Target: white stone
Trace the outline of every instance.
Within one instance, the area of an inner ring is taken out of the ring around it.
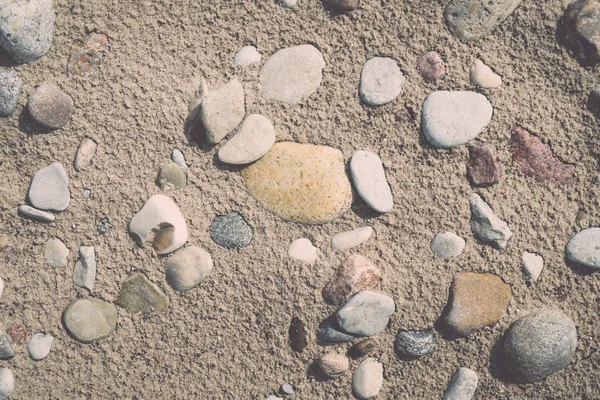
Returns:
[[[477,59],[471,68],[470,73],[470,77],[471,83],[478,86],[482,88],[496,88],[501,86],[502,82],[501,77],[493,72],[491,68],[484,64],[481,60]]]
[[[460,237],[454,233],[450,232],[446,232],[444,233],[440,233],[435,236],[430,245],[431,249],[436,256],[442,260],[460,255],[464,249],[465,245],[465,240]]]
[[[295,6],[297,2],[297,0],[280,0],[281,4],[285,7],[287,8],[291,8]]]
[[[331,238],[331,245],[332,249],[339,251],[346,251],[359,245],[367,241],[371,236],[373,232],[372,227],[368,226],[357,228],[351,231],[342,232],[335,235]]]
[[[59,239],[49,239],[46,243],[44,250],[44,257],[48,266],[55,268],[63,268],[67,266],[69,251],[65,244]]]
[[[490,122],[493,114],[493,107],[485,96],[478,93],[466,91],[438,91],[429,95],[423,103],[422,118],[421,124],[424,135],[432,145],[442,148],[449,148],[463,145],[476,138],[487,126]]]
[[[568,261],[591,268],[600,268],[600,228],[596,227],[584,229],[571,238],[566,247],[566,257]]]
[[[316,261],[317,253],[317,248],[313,246],[310,240],[305,238],[300,238],[293,241],[290,245],[288,249],[288,256],[293,259],[300,262],[312,264]]]
[[[85,137],[81,141],[79,146],[77,150],[74,162],[74,168],[77,172],[81,172],[91,164],[92,159],[95,154],[97,147],[97,143],[93,139]]]
[[[261,55],[254,46],[244,46],[236,53],[233,60],[233,64],[235,67],[244,68],[249,66],[260,62],[262,56]]]
[[[0,296],[1,298],[3,293],[4,287],[4,282],[2,278],[0,278]]]
[[[260,70],[259,76],[263,86],[263,95],[266,99],[275,100],[291,104],[297,104],[311,95],[319,88],[322,80],[322,70],[325,66],[325,62],[320,51],[311,45],[307,44],[283,49],[278,51],[270,57]]]
[[[354,393],[359,399],[364,400],[370,399],[376,396],[381,390],[383,383],[383,365],[372,358],[368,358],[360,363],[353,374],[352,381],[352,388]]]
[[[386,179],[382,161],[376,154],[366,151],[361,150],[354,153],[350,161],[350,170],[355,187],[360,197],[374,210],[380,213],[386,213],[392,210],[393,204],[393,198],[390,187]]]
[[[195,287],[210,274],[213,268],[213,261],[209,253],[199,247],[193,246],[178,250],[165,263],[165,268],[167,281],[175,290],[182,291],[186,291]]]
[[[189,168],[187,164],[183,153],[178,149],[173,149],[171,155],[171,157],[172,161],[183,169],[186,170]]]
[[[32,337],[28,343],[28,350],[30,355],[33,360],[38,361],[43,359],[47,357],[50,351],[54,338],[51,334],[36,333]]]
[[[524,273],[534,282],[537,281],[544,267],[544,262],[542,256],[530,252],[524,251],[522,256],[523,268]]]
[[[33,207],[39,210],[64,211],[68,206],[70,202],[70,192],[68,186],[68,176],[63,166],[60,163],[56,162],[37,172],[33,178],[28,193],[28,197],[30,202]]]
[[[275,130],[270,120],[262,115],[252,114],[245,119],[238,131],[232,138],[219,149],[218,156],[221,161],[225,163],[238,165],[251,163],[263,157],[272,147],[275,142],[276,135]]]
[[[0,117],[3,118],[12,115],[18,104],[19,96],[21,92],[22,82],[19,74],[16,70],[0,69]]]
[[[393,101],[400,93],[406,81],[406,78],[401,71],[397,63],[394,59],[386,57],[374,57],[366,62],[363,66],[360,79],[359,92],[363,100],[368,104],[374,106],[379,106]]]
[[[283,394],[290,395],[296,394],[295,393],[295,391],[293,387],[294,386],[287,382],[286,382],[281,385],[280,390]]]
[[[507,247],[508,241],[512,235],[507,223],[498,218],[488,204],[483,201],[479,195],[475,193],[469,199],[470,203],[471,215],[470,226],[475,236],[483,242],[492,245],[502,251]]]
[[[218,89],[204,94],[201,104],[201,108],[200,115],[204,126],[206,130],[207,138],[213,144],[219,143],[223,138],[237,127],[243,119],[245,114],[245,104],[243,87],[237,79],[232,79],[230,82]]]
[[[283,400],[283,398],[273,395],[269,395],[266,399],[267,400]]]
[[[364,290],[355,295],[339,309],[336,316],[339,327],[345,332],[357,336],[372,336],[386,329],[391,316],[395,311],[395,304],[392,298],[383,294]]]
[[[56,217],[51,213],[39,210],[27,205],[18,205],[18,212],[25,217],[37,220],[44,222],[54,222]]]
[[[348,371],[349,367],[349,359],[345,355],[337,353],[330,353],[323,356],[318,360],[318,364],[323,374],[329,378],[335,378],[339,377],[343,375]]]
[[[457,369],[443,395],[443,400],[471,400],[477,387],[478,379],[477,374],[469,368],[462,367]]]
[[[91,291],[93,290],[95,284],[96,272],[95,250],[93,246],[80,246],[79,251],[80,257],[75,266],[73,276],[73,281],[76,286],[87,289]]]
[[[11,370],[7,367],[0,369],[0,400],[8,400],[11,395],[14,391],[15,387],[14,382],[14,376]]]

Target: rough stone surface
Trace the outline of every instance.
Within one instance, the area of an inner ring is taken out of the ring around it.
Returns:
[[[0,400],[8,400],[14,391],[15,387],[14,380],[14,376],[11,370],[7,367],[0,369]]]
[[[329,7],[335,10],[345,12],[354,10],[359,7],[360,0],[324,0],[324,4]]]
[[[582,64],[587,66],[596,64],[600,62],[600,1],[596,0],[576,0],[567,7],[561,21],[561,38],[566,46],[571,50],[576,58],[580,60]]]
[[[352,388],[355,395],[362,400],[370,399],[376,396],[380,391],[383,384],[383,365],[372,358],[368,358],[359,364],[353,374],[352,381]]]
[[[460,255],[464,249],[466,243],[463,239],[454,233],[450,232],[444,232],[436,235],[432,241],[430,247],[433,253],[439,258],[443,260]]]
[[[449,30],[462,40],[478,40],[488,35],[508,17],[512,14],[514,10],[518,7],[522,0],[452,0],[446,8],[444,13]]]
[[[434,51],[430,51],[420,56],[417,62],[417,70],[423,78],[430,80],[436,80],[444,76],[446,71],[444,62],[442,58],[438,53]]]
[[[178,149],[173,149],[171,155],[171,157],[172,161],[183,169],[186,170],[189,168],[187,164],[183,153]]]
[[[93,246],[81,246],[79,249],[80,257],[75,266],[73,276],[73,281],[76,286],[92,291],[95,285],[96,271],[95,250]]]
[[[336,378],[343,375],[348,371],[349,367],[349,361],[347,357],[342,354],[330,353],[323,356],[319,359],[319,366],[324,375],[330,378]]]
[[[249,246],[253,237],[253,231],[242,215],[237,212],[232,212],[228,214],[216,217],[210,227],[210,237],[214,242],[223,247],[230,249],[237,249]]]
[[[350,161],[350,170],[354,185],[360,197],[374,210],[380,213],[386,213],[392,210],[393,204],[393,198],[390,187],[386,179],[382,161],[376,154],[366,151],[356,151],[353,155]]]
[[[149,281],[147,277],[141,273],[134,273],[123,282],[119,295],[115,303],[121,307],[125,308],[129,313],[157,314],[166,311],[169,306],[169,298],[156,285]]]
[[[499,219],[494,213],[490,206],[482,200],[478,194],[474,194],[469,198],[471,214],[470,226],[473,233],[478,239],[495,247],[500,250],[506,249],[509,240],[512,235],[507,223]]]
[[[374,57],[366,62],[363,66],[360,79],[359,92],[362,99],[368,104],[372,106],[379,106],[393,101],[401,92],[406,80],[397,63],[394,59],[386,57]]]
[[[0,117],[7,117],[13,114],[18,104],[19,96],[21,92],[22,83],[20,75],[17,71],[5,69],[0,69]]]
[[[66,308],[63,313],[63,323],[66,329],[71,336],[78,341],[84,343],[94,343],[107,337],[116,329],[117,313],[117,309],[113,304],[94,298],[83,298],[72,301]]]
[[[158,175],[157,182],[161,190],[165,190],[182,189],[187,186],[187,177],[184,169],[175,163],[170,163],[161,167]]]
[[[101,61],[109,51],[109,46],[108,39],[104,34],[92,33],[86,38],[85,42],[74,46],[70,49],[69,60],[67,66],[67,76],[78,76],[93,75],[98,73]]]
[[[290,245],[288,249],[288,256],[293,259],[297,261],[305,263],[312,264],[316,261],[317,253],[317,248],[313,246],[310,240],[305,238],[300,238],[293,241]]]
[[[325,300],[330,303],[338,305],[343,303],[355,294],[362,290],[366,290],[374,288],[379,282],[381,278],[381,273],[371,261],[360,255],[350,255],[343,263],[323,289],[322,293]]]
[[[471,400],[475,392],[477,386],[478,380],[477,374],[469,368],[459,367],[452,377],[443,395],[443,400]]]
[[[339,344],[353,341],[356,337],[352,335],[342,332],[336,321],[332,320],[325,320],[320,324],[317,336],[317,340],[318,344],[326,346]]]
[[[262,115],[252,114],[245,119],[238,131],[232,138],[219,149],[218,154],[219,159],[225,163],[238,165],[251,163],[263,157],[273,146],[275,142],[276,136],[275,130],[270,120]]]
[[[12,358],[16,355],[15,354],[10,337],[5,333],[0,333],[0,360],[7,360]]]
[[[37,220],[43,222],[54,222],[56,218],[54,214],[36,209],[30,206],[26,205],[18,205],[18,211],[21,215],[31,219]]]
[[[49,239],[46,243],[44,250],[44,257],[48,266],[55,268],[64,268],[67,266],[69,251],[65,244],[59,239]]]
[[[85,170],[91,163],[92,159],[95,154],[97,147],[97,143],[92,139],[87,137],[82,139],[77,150],[74,162],[74,169],[78,172]]]
[[[399,356],[409,358],[417,358],[432,352],[436,343],[436,337],[433,329],[427,329],[423,330],[401,330],[397,333],[394,344],[395,351]]]
[[[28,349],[30,356],[33,360],[38,361],[43,359],[47,357],[50,351],[54,338],[51,334],[36,333],[32,337],[28,343]]]
[[[544,262],[543,258],[539,255],[525,251],[522,255],[522,260],[524,273],[535,283],[537,281],[544,267]]]
[[[166,277],[167,281],[175,290],[182,291],[187,291],[197,286],[209,275],[213,268],[213,261],[211,255],[201,248],[195,246],[191,246],[184,249],[181,249],[174,253],[165,263]]]
[[[353,335],[362,336],[372,336],[386,329],[391,316],[395,311],[395,304],[392,298],[382,294],[364,290],[358,293],[339,309],[337,313],[337,322],[342,330]]]
[[[55,85],[51,83],[43,83],[36,88],[29,98],[27,105],[29,113],[36,122],[48,129],[54,130],[62,128],[70,121],[75,109],[74,103],[71,97]]]
[[[244,68],[250,66],[250,65],[259,63],[261,59],[261,55],[254,46],[243,46],[235,55],[233,61],[233,66],[240,68]]]
[[[60,163],[56,162],[49,166],[38,171],[34,176],[31,182],[28,193],[28,198],[32,206],[39,210],[59,211],[64,211],[68,206],[70,202],[70,192],[68,186],[69,182],[67,174],[63,166]]]
[[[339,233],[335,235],[331,238],[331,246],[333,250],[340,251],[346,251],[358,246],[363,243],[367,241],[371,236],[373,232],[372,227],[368,226],[363,226],[365,227],[360,227],[353,230]]]
[[[204,94],[201,104],[200,116],[206,131],[208,141],[214,144],[219,143],[223,138],[237,127],[243,119],[245,114],[245,104],[244,91],[242,85],[237,79],[230,80],[230,82],[216,90]]]
[[[567,260],[573,263],[592,268],[600,268],[600,228],[592,227],[581,231],[571,238],[566,247],[566,256]]]
[[[469,155],[469,159],[467,165],[467,177],[473,186],[480,187],[489,186],[498,182],[502,176],[503,172],[502,165],[497,161],[496,152],[494,147],[481,142],[476,142],[468,145]]]
[[[488,89],[500,87],[502,83],[502,80],[500,76],[494,73],[490,67],[484,64],[482,60],[476,59],[470,70],[470,77],[471,83],[485,89]]]

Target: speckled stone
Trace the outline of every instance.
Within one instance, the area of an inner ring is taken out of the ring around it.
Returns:
[[[572,237],[568,243],[565,250],[567,260],[576,264],[591,268],[600,269],[600,228],[596,227],[584,229]]]
[[[0,117],[3,118],[12,115],[18,104],[19,96],[21,92],[22,82],[19,74],[16,70],[0,69]]]
[[[162,292],[158,286],[154,284],[142,273],[134,273],[127,278],[123,283],[118,297],[115,303],[121,307],[125,308],[129,313],[138,313],[154,315],[166,311],[169,306],[169,298]]]
[[[503,172],[502,166],[498,161],[496,156],[494,147],[481,142],[476,142],[468,145],[469,153],[469,159],[467,163],[467,177],[473,186],[480,187],[490,186],[498,182],[502,176]]]
[[[73,301],[67,306],[63,313],[63,323],[66,329],[71,336],[78,341],[84,343],[94,343],[107,337],[116,329],[117,315],[117,309],[113,304],[94,298],[81,298]]]
[[[210,237],[214,242],[223,247],[230,249],[237,249],[249,246],[253,237],[253,230],[240,213],[236,212],[232,212],[228,214],[216,217],[210,227]]]
[[[436,80],[440,78],[444,75],[446,71],[444,62],[442,58],[436,51],[431,51],[419,57],[417,64],[417,70],[423,78],[430,80]]]
[[[68,76],[80,76],[97,74],[99,71],[100,62],[109,51],[109,45],[107,36],[97,33],[91,33],[86,39],[84,43],[75,45],[71,48],[67,65],[67,72]]]
[[[184,169],[175,163],[170,163],[161,167],[158,175],[157,182],[160,188],[163,190],[184,189],[187,185],[187,177]]]
[[[191,246],[184,249],[181,249],[174,253],[165,263],[166,277],[167,281],[175,290],[182,291],[186,291],[195,287],[210,274],[213,268],[213,260],[209,253],[199,247]]]
[[[462,40],[478,40],[488,35],[507,18],[508,18],[523,0],[452,0],[446,8],[444,13],[448,27],[452,33]]]
[[[379,282],[381,278],[381,273],[373,263],[361,255],[351,255],[345,259],[341,266],[336,272],[323,289],[322,293],[325,300],[331,304],[341,305],[352,296],[362,290],[366,290],[374,288]]]
[[[435,347],[436,339],[433,329],[426,329],[422,330],[401,330],[397,333],[394,345],[395,350],[398,355],[402,357],[415,358],[431,353]]]
[[[29,113],[34,120],[41,125],[49,129],[54,130],[62,128],[70,121],[75,109],[74,103],[71,97],[55,85],[50,83],[43,83],[36,88],[29,98],[27,105]]]

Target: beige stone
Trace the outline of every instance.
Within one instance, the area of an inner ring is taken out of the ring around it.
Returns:
[[[379,282],[381,277],[381,273],[371,261],[360,255],[350,255],[344,262],[324,288],[322,292],[324,299],[329,303],[338,305],[343,303],[355,294],[362,290],[366,290],[374,288]]]

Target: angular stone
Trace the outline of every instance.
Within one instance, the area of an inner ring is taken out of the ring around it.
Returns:
[[[461,367],[460,366],[454,374],[451,379],[446,390],[443,395],[443,400],[470,400],[472,399],[477,386],[478,380],[477,374],[469,368]]]
[[[493,246],[502,251],[507,247],[508,241],[512,235],[507,223],[498,218],[488,204],[484,202],[478,194],[474,194],[469,198],[471,214],[470,226],[474,235],[480,240]]]
[[[79,251],[80,257],[75,266],[73,276],[73,281],[76,286],[92,291],[95,285],[96,271],[95,250],[93,246],[80,246]]]
[[[74,162],[74,168],[77,172],[81,172],[89,166],[96,151],[97,147],[97,143],[92,139],[86,137],[82,139],[77,150]]]
[[[330,353],[323,356],[319,359],[319,366],[324,375],[330,378],[335,378],[339,377],[343,375],[348,371],[349,367],[349,361],[347,357],[341,354]]]
[[[480,142],[476,142],[468,145],[469,153],[469,160],[467,164],[467,177],[473,186],[480,187],[488,186],[498,182],[502,176],[503,171],[501,165],[497,160],[494,147]]]
[[[325,300],[330,303],[338,305],[341,304],[360,291],[374,288],[379,282],[381,278],[381,272],[367,259],[360,255],[351,255],[345,260],[341,266],[323,289],[322,293]]]
[[[594,227],[590,228],[584,229],[572,237],[568,243],[565,250],[567,260],[576,264],[595,269],[600,268],[600,228]]]
[[[376,396],[380,391],[383,384],[383,365],[372,358],[369,358],[360,363],[353,374],[352,381],[352,388],[354,393],[359,399],[364,400],[370,399]]]
[[[36,88],[29,98],[27,105],[29,113],[36,122],[48,129],[53,130],[59,129],[66,125],[70,120],[74,111],[74,103],[71,97],[55,85],[50,83],[43,83]]]
[[[94,298],[81,298],[73,301],[66,307],[63,313],[63,323],[66,329],[71,336],[78,341],[84,343],[94,343],[107,337],[116,329],[117,313],[117,309],[113,304]]]
[[[357,228],[351,231],[342,232],[335,235],[331,238],[331,246],[333,250],[340,251],[346,251],[359,245],[367,241],[371,236],[373,232],[372,227],[368,226]]]
[[[522,255],[522,260],[524,273],[534,282],[537,281],[544,267],[544,262],[542,257],[536,254],[525,251]]]
[[[13,392],[15,388],[14,381],[14,376],[11,370],[7,367],[0,369],[0,399],[5,400],[9,399]]]
[[[109,51],[108,39],[105,35],[96,33],[91,33],[82,44],[73,46],[70,51],[68,64],[67,65],[67,76],[84,76],[88,74],[95,74],[99,72],[99,66],[101,61]]]
[[[436,235],[432,241],[430,247],[433,253],[439,258],[443,260],[460,255],[464,249],[465,245],[465,240],[455,234],[451,232],[444,232]]]
[[[170,163],[161,167],[158,175],[157,182],[160,188],[163,190],[184,189],[187,185],[187,177],[185,171],[178,165],[174,163]]]
[[[419,57],[417,64],[417,70],[423,78],[430,80],[436,80],[440,78],[444,75],[446,71],[444,62],[442,58],[436,51],[431,51]]]
[[[51,213],[39,210],[27,205],[18,205],[18,213],[25,217],[43,222],[54,222],[56,217]]]
[[[230,249],[237,249],[249,246],[253,237],[253,231],[242,215],[237,212],[232,212],[228,214],[216,217],[210,227],[210,237],[214,242],[223,247]]]
[[[587,66],[594,65],[600,62],[600,1],[596,0],[576,0],[569,5],[566,10],[561,21],[561,38],[566,46],[571,50],[576,58],[580,60],[582,64]]]
[[[397,354],[402,357],[415,358],[431,353],[435,347],[436,339],[433,329],[427,329],[423,330],[402,330],[398,331],[394,344],[394,347]]]
[[[260,62],[262,56],[261,55],[254,46],[244,46],[235,54],[233,62],[233,66],[240,68],[244,68],[249,66]]]
[[[252,114],[245,119],[237,133],[226,143],[219,149],[218,154],[219,159],[225,163],[238,165],[251,163],[263,157],[272,147],[275,142],[276,134],[273,126],[270,120],[262,115]]]
[[[391,316],[395,311],[395,304],[392,298],[382,294],[369,291],[362,291],[358,293],[339,309],[337,313],[337,322],[342,330],[353,335],[362,336],[372,336],[386,329]]]
[[[69,251],[65,244],[59,239],[49,239],[46,243],[44,250],[44,257],[48,266],[55,268],[64,268],[67,266]]]
[[[293,259],[297,261],[305,263],[312,264],[316,261],[317,253],[317,248],[313,246],[310,240],[305,238],[299,238],[291,243],[288,249],[288,256]]]
[[[165,263],[166,277],[167,281],[175,290],[182,291],[186,291],[195,287],[210,274],[213,268],[213,261],[209,253],[199,247],[192,246],[179,250],[172,255]]]
[[[500,76],[494,73],[490,67],[486,65],[480,60],[476,59],[470,70],[470,77],[471,83],[485,89],[496,88],[501,86],[502,80]]]
[[[230,82],[218,89],[204,94],[201,103],[201,107],[200,114],[202,122],[206,130],[207,138],[213,144],[219,143],[223,138],[237,127],[243,119],[245,114],[245,108],[244,91],[242,85],[237,79],[230,80]]]
[[[512,14],[515,9],[519,6],[522,0],[452,0],[446,8],[444,13],[449,30],[462,40],[478,40],[488,35],[499,25]]]
[[[318,344],[325,346],[334,345],[353,341],[356,337],[348,334],[341,331],[336,321],[328,320],[324,320],[319,326],[319,330],[317,336],[317,340]]]
[[[338,11],[351,11],[359,7],[360,0],[324,0],[325,5]]]
[[[359,91],[361,97],[368,105],[375,106],[379,106],[393,101],[400,93],[406,81],[406,78],[401,71],[397,63],[394,59],[387,57],[375,57],[368,60],[364,65],[361,72]]]
[[[7,360],[13,358],[15,355],[14,349],[13,349],[10,337],[5,333],[0,333],[0,360]]]
[[[166,311],[169,306],[169,298],[156,285],[149,281],[147,277],[141,273],[134,273],[123,282],[119,295],[115,303],[119,306],[125,308],[129,313],[156,314]]]
[[[366,151],[356,151],[353,155],[350,161],[350,170],[354,185],[360,197],[375,211],[381,213],[386,213],[392,210],[393,204],[393,197],[390,186],[387,181],[381,159],[376,154]]]
[[[29,187],[28,196],[30,202],[32,206],[39,210],[64,211],[68,206],[70,202],[70,193],[68,185],[68,176],[63,166],[60,163],[56,162],[49,166],[38,171],[34,176]]]
[[[47,357],[50,351],[54,338],[51,334],[36,333],[32,337],[28,343],[28,350],[31,357],[34,361],[38,361],[43,359]]]
[[[4,118],[13,114],[18,104],[19,96],[21,92],[22,82],[19,74],[17,71],[5,69],[0,69],[0,117]]]

